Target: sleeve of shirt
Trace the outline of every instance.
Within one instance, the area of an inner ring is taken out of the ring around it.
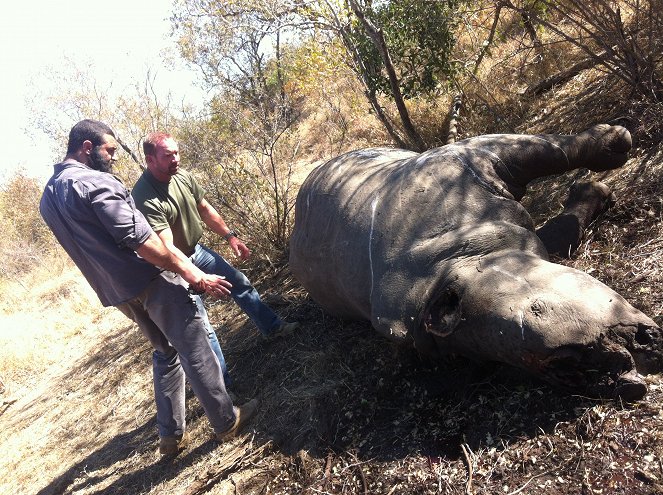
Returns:
[[[197,205],[200,203],[204,197],[206,192],[204,188],[200,186],[191,173],[187,172],[187,175],[191,190]]]
[[[165,229],[170,227],[166,213],[155,202],[148,200],[137,206],[141,213],[152,228],[157,233]]]
[[[99,220],[113,238],[119,247],[125,247],[135,250],[145,243],[153,231],[143,214],[137,209],[132,197],[123,185],[118,181],[110,179],[100,187],[95,188],[94,193],[89,197],[92,207]]]

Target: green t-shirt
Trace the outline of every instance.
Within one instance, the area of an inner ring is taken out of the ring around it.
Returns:
[[[181,169],[166,183],[160,182],[146,169],[136,183],[131,193],[138,209],[143,213],[150,225],[157,233],[169,227],[172,229],[174,245],[189,257],[194,251],[195,247],[203,233],[203,223],[198,211],[197,206],[203,198],[205,191],[196,181],[190,173]]]

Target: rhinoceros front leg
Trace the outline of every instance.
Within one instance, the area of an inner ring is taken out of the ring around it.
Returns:
[[[558,215],[550,219],[536,231],[537,236],[541,239],[550,255],[568,258],[577,250],[587,228],[596,218],[615,203],[615,197],[608,186],[600,182],[577,183],[571,187],[562,212]]]

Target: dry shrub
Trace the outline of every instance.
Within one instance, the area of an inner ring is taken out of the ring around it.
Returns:
[[[314,166],[351,148],[365,147],[385,140],[384,132],[367,112],[367,104],[357,87],[350,70],[340,64],[334,44],[326,51],[312,41],[288,54],[285,62],[292,79],[285,85],[292,108],[291,122],[278,119],[276,115],[260,115],[231,97],[216,99],[213,105],[213,117],[205,122],[194,122],[183,126],[178,134],[183,150],[183,167],[192,171],[207,191],[206,197],[221,213],[228,225],[236,230],[258,256],[258,261],[270,263],[285,256],[293,220],[293,208],[299,186]],[[223,252],[227,243],[208,231],[201,242]]]
[[[3,233],[0,242],[0,279],[20,279],[34,267],[41,264],[43,258],[48,258],[55,241],[51,233],[42,220],[38,210],[38,206],[42,191],[42,187],[37,179],[29,176],[19,170],[0,187],[0,227]]]
[[[345,64],[344,57],[348,56],[338,41],[321,43],[313,37],[289,53],[288,61],[290,80],[287,86],[301,104],[301,117],[297,127],[302,139],[302,152],[300,160],[315,161],[331,158],[347,150],[349,145],[353,148],[367,146],[387,139],[384,130],[373,117],[367,116],[369,106],[357,82],[355,73]]]

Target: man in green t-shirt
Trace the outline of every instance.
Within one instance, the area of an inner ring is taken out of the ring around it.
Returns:
[[[160,132],[148,135],[143,142],[143,149],[148,167],[137,182],[132,192],[136,205],[165,244],[178,255],[187,257],[204,272],[222,275],[232,284],[231,296],[254,323],[265,339],[271,339],[289,334],[299,327],[299,323],[283,321],[275,312],[262,302],[259,295],[246,276],[227,262],[221,255],[199,243],[203,230],[203,223],[227,241],[235,255],[241,259],[248,259],[251,251],[226,224],[223,218],[204,197],[205,191],[188,172],[179,168],[179,146],[170,134]],[[209,335],[215,341],[216,336]]]

